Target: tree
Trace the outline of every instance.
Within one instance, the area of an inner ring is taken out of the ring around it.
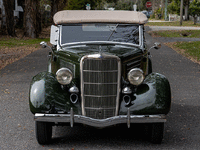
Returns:
[[[170,4],[168,6],[168,12],[171,14],[178,14],[179,15],[180,14],[180,10],[181,0],[172,0]],[[184,10],[185,14],[185,20],[188,20],[189,18],[188,7],[189,9],[189,2],[191,1],[187,0],[183,0],[183,4],[184,8],[185,12]]]
[[[197,16],[199,16],[200,14],[200,2],[196,1],[198,0],[193,0],[190,4],[189,9],[189,13],[192,17],[193,15],[194,20],[194,24],[198,23],[197,22]]]
[[[85,10],[86,9],[86,5],[88,2],[91,6],[91,9],[94,9],[96,7],[96,3],[95,0],[68,0],[67,5],[68,6],[64,9],[73,10]]]
[[[11,37],[15,37],[16,36],[15,29],[14,15],[13,11],[15,6],[14,3],[15,5],[15,0],[3,0],[4,8],[5,8],[6,22],[6,28],[8,35],[13,36]]]
[[[174,0],[169,4],[167,9],[169,9],[167,11],[171,14],[180,14],[180,4],[179,0],[178,2],[175,0]]]
[[[51,15],[53,19],[54,14],[57,12],[58,12],[58,4],[59,0],[51,0]]]
[[[129,1],[126,1],[120,0],[116,3],[115,8],[117,10],[132,10],[132,6],[131,3],[133,2]]]
[[[40,32],[41,32],[41,22],[40,7],[39,0],[25,0],[25,7],[24,18],[24,22],[25,36],[33,38],[37,38],[38,37]]]

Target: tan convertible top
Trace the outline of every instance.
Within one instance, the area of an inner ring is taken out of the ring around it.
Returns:
[[[107,23],[125,23],[132,24],[130,23],[144,24],[147,22],[147,18],[146,15],[140,12],[132,11],[114,11],[96,10],[63,10],[65,11],[60,11],[55,14],[53,19],[55,24],[59,24],[76,23],[102,23],[100,22]]]

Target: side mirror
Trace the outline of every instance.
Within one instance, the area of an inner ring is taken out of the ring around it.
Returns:
[[[53,49],[49,46],[48,46],[46,42],[42,41],[43,42],[40,42],[41,47],[44,48],[48,47],[52,52],[52,54],[54,54]]]
[[[157,42],[155,43],[154,44],[154,48],[157,49],[161,48],[161,43]]]
[[[42,48],[46,48],[47,47],[47,43],[43,41],[40,43],[40,44]]]
[[[153,48],[157,49],[161,48],[161,43],[157,42],[156,43],[155,41],[154,46],[152,46],[149,50],[149,51]]]

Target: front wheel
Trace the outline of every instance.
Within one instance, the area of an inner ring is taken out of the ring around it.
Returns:
[[[36,137],[39,144],[48,144],[50,142],[52,135],[52,127],[51,123],[45,122],[40,122],[36,121],[35,123]]]
[[[164,129],[164,123],[154,123],[150,125],[150,141],[155,144],[160,144],[162,142]]]

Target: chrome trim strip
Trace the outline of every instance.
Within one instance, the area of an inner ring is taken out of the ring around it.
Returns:
[[[71,108],[70,113],[70,126],[73,127],[74,123],[74,113],[73,108]]]
[[[139,44],[141,48],[142,44],[142,35],[141,32],[142,34],[142,29],[140,25],[139,28]]]
[[[57,41],[58,45],[57,46],[57,50],[61,49],[61,45],[62,31],[62,25],[58,25],[60,30],[59,31],[59,40]]]
[[[160,115],[129,115],[129,113],[126,115],[124,115],[116,116],[104,119],[95,119],[88,117],[80,115],[68,114],[42,114],[36,113],[34,117],[35,122],[36,121],[51,122],[66,123],[70,123],[70,124],[72,127],[74,123],[80,123],[91,126],[96,127],[103,128],[101,127],[106,127],[114,125],[123,123],[127,123],[129,126],[129,123],[157,123],[166,122],[166,116],[162,114]],[[72,109],[71,112],[73,111]]]
[[[83,70],[83,72],[118,72],[118,70],[113,70],[105,71],[101,71],[89,70]]]
[[[129,129],[130,127],[131,120],[130,113],[130,109],[128,107],[127,116],[127,125]]]
[[[62,46],[64,47],[67,46],[82,45],[92,44],[96,45],[97,43],[97,45],[106,44],[121,45],[126,46],[138,47],[141,47],[141,45],[134,44],[130,43],[120,42],[106,41],[85,41],[83,42],[74,42],[61,45]]]
[[[144,34],[143,30],[143,26],[141,24],[139,27],[139,46],[143,51],[144,53],[144,41],[143,43],[144,39],[143,34]]]
[[[84,84],[119,84],[117,83],[92,83],[84,82]]]
[[[127,64],[128,67],[134,64],[139,65],[136,63],[140,63],[141,62],[141,58],[140,60],[134,61],[130,63]]]
[[[115,116],[119,115],[118,114],[119,106],[119,102],[121,87],[120,88],[121,78],[121,62],[120,58],[114,55],[108,55],[103,53],[101,54],[97,54],[87,55],[82,57],[80,63],[80,76],[81,80],[80,78],[81,84],[81,97],[82,101],[81,103],[82,111],[82,115],[85,116],[86,114],[85,107],[84,109],[85,103],[84,96],[83,94],[85,93],[83,91],[84,89],[83,75],[82,71],[83,73],[83,61],[86,59],[98,59],[107,58],[105,59],[109,58],[113,58],[117,59],[118,63],[118,83],[117,90],[116,105],[116,109]]]
[[[104,96],[103,94],[103,96],[99,95],[83,95],[86,97],[116,97],[118,95],[108,95]]]
[[[101,110],[101,108],[97,108],[85,107],[86,108],[92,110]],[[102,108],[105,109],[109,109],[107,110],[112,109],[117,109],[115,107],[112,107],[108,108]]]

